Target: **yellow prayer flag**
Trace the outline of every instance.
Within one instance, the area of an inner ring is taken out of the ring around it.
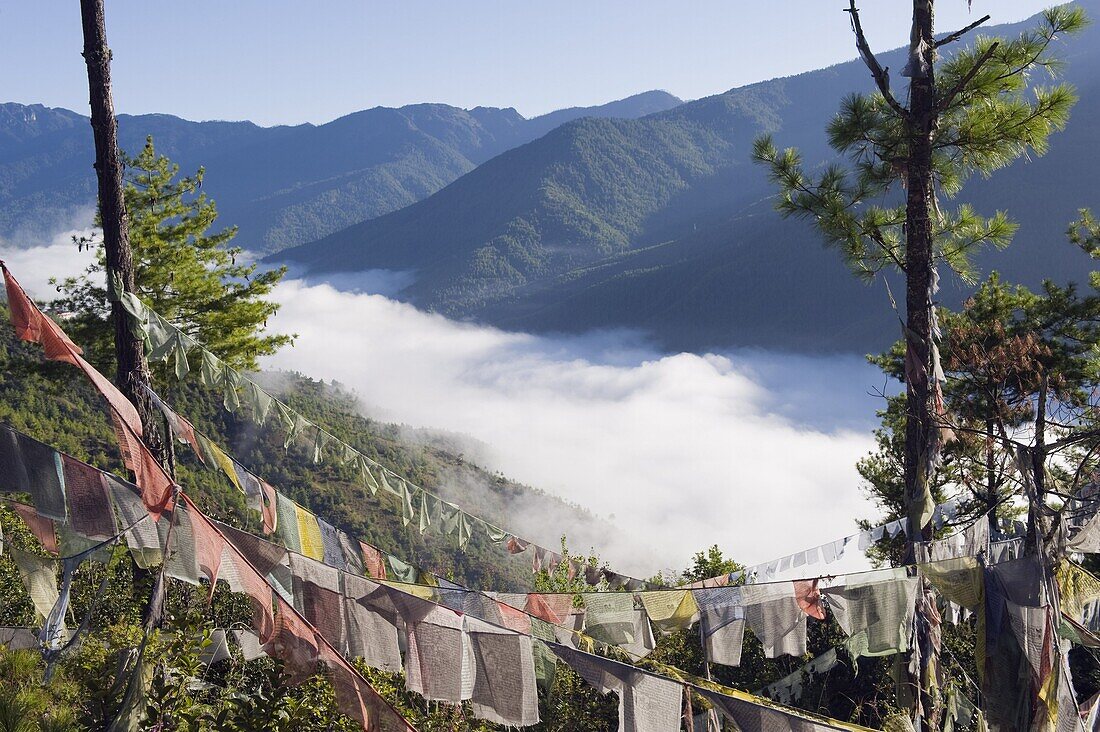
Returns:
[[[302,554],[310,558],[320,561],[324,561],[324,554],[323,541],[317,517],[308,511],[295,504],[295,508]]]
[[[680,591],[664,591],[642,592],[638,594],[651,622],[661,630],[666,632],[671,630],[690,627],[693,617],[698,613],[698,606],[691,592],[686,590]]]
[[[410,584],[386,580],[382,580],[381,583],[399,590],[405,593],[410,594],[424,600],[433,601],[437,600],[434,588],[415,584]]]
[[[217,465],[227,476],[239,491],[243,492],[243,489],[238,480],[232,459],[215,444],[210,441],[209,446]]]

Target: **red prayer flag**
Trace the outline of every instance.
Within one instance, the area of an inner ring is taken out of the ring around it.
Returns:
[[[8,504],[24,521],[32,533],[41,543],[45,550],[55,555],[59,553],[59,548],[55,530],[54,520],[39,515],[32,506],[20,503],[10,502]]]
[[[146,507],[156,520],[172,503],[173,482],[142,442],[142,427],[136,408],[111,382],[81,357],[81,351],[55,322],[42,313],[7,269],[3,267],[6,289],[14,327],[20,339],[41,344],[48,359],[63,361],[79,368],[109,404],[124,463],[134,474]]]
[[[821,595],[818,586],[818,579],[811,580],[797,580],[793,581],[795,597],[799,606],[806,615],[822,620],[826,617]]]

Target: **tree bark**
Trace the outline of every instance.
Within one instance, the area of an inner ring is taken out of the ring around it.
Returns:
[[[123,190],[123,168],[117,137],[117,123],[112,102],[110,68],[111,53],[107,45],[103,0],[80,0],[84,43],[83,56],[87,64],[92,127],[94,139],[99,209],[105,249],[107,276],[116,275],[127,292],[135,292],[134,264],[129,239],[128,223]],[[111,300],[111,315],[115,334],[116,380],[118,387],[135,406],[141,418],[145,443],[161,463],[169,467],[165,446],[156,416],[156,410],[144,387],[151,383],[143,343],[131,331],[127,315],[120,302]]]
[[[1041,375],[1036,401],[1036,408],[1034,445],[1028,452],[1029,464],[1020,468],[1030,470],[1031,489],[1034,495],[1029,496],[1028,521],[1025,554],[1039,554],[1045,564],[1052,564],[1052,554],[1046,546],[1047,535],[1050,528],[1045,512],[1045,489],[1046,485],[1045,464],[1047,454],[1046,435],[1046,404],[1048,396],[1048,379],[1045,372]]]
[[[933,353],[933,285],[935,278],[934,224],[935,196],[933,177],[933,134],[937,120],[934,75],[934,0],[914,0],[909,60],[905,71],[909,78],[908,140],[909,152],[906,179],[906,360],[912,369],[906,385],[905,483],[909,504],[907,562],[915,561],[915,541],[932,539],[932,523],[922,523],[911,507],[930,490],[935,453],[939,449],[936,410]],[[924,726],[938,730],[938,709],[933,698],[925,692],[918,674],[910,679]],[[916,652],[936,653],[931,643],[918,642]],[[922,667],[938,667],[934,658],[922,659]],[[918,627],[928,627],[928,618],[918,617]],[[923,615],[922,604],[918,601],[917,613]]]
[[[926,67],[925,74],[914,68],[910,84],[909,133],[909,155],[906,179],[906,274],[907,362],[915,366],[915,378],[907,379],[907,414],[905,444],[905,479],[908,498],[912,500],[922,495],[931,482],[930,467],[936,432],[932,353],[932,287],[935,267],[933,241],[934,190],[932,168],[932,136],[936,121],[934,82],[932,71],[933,51],[933,0],[914,0],[913,35],[915,45],[925,44],[925,49],[915,51]],[[910,540],[930,538],[930,525],[921,526],[910,517]]]

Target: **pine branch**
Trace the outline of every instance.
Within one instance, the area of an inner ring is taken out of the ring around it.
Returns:
[[[990,19],[991,15],[985,15],[984,17],[934,43],[933,48],[937,49],[941,47],[957,40],[967,33]]]
[[[937,106],[939,113],[947,110],[956,97],[976,75],[983,65],[988,61],[999,46],[999,42],[994,42],[990,46],[978,59],[968,72],[964,75],[940,102]]]

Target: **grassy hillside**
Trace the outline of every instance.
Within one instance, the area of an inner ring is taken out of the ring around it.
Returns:
[[[668,93],[653,91],[597,107],[568,109],[527,120],[513,109],[479,108],[465,110],[441,104],[416,104],[397,109],[380,107],[351,114],[326,124],[263,128],[248,122],[194,122],[167,115],[120,115],[120,145],[136,155],[148,134],[154,136],[158,149],[180,164],[185,173],[204,165],[208,172],[205,189],[218,203],[226,223],[240,226],[240,243],[247,248],[268,252],[315,239],[360,221],[397,209],[424,198],[491,157],[542,135],[561,123],[587,115],[638,116],[681,103]],[[94,199],[93,148],[87,117],[67,110],[9,103],[0,105],[0,237],[22,239],[27,232],[48,232],[64,225],[88,224]]]

